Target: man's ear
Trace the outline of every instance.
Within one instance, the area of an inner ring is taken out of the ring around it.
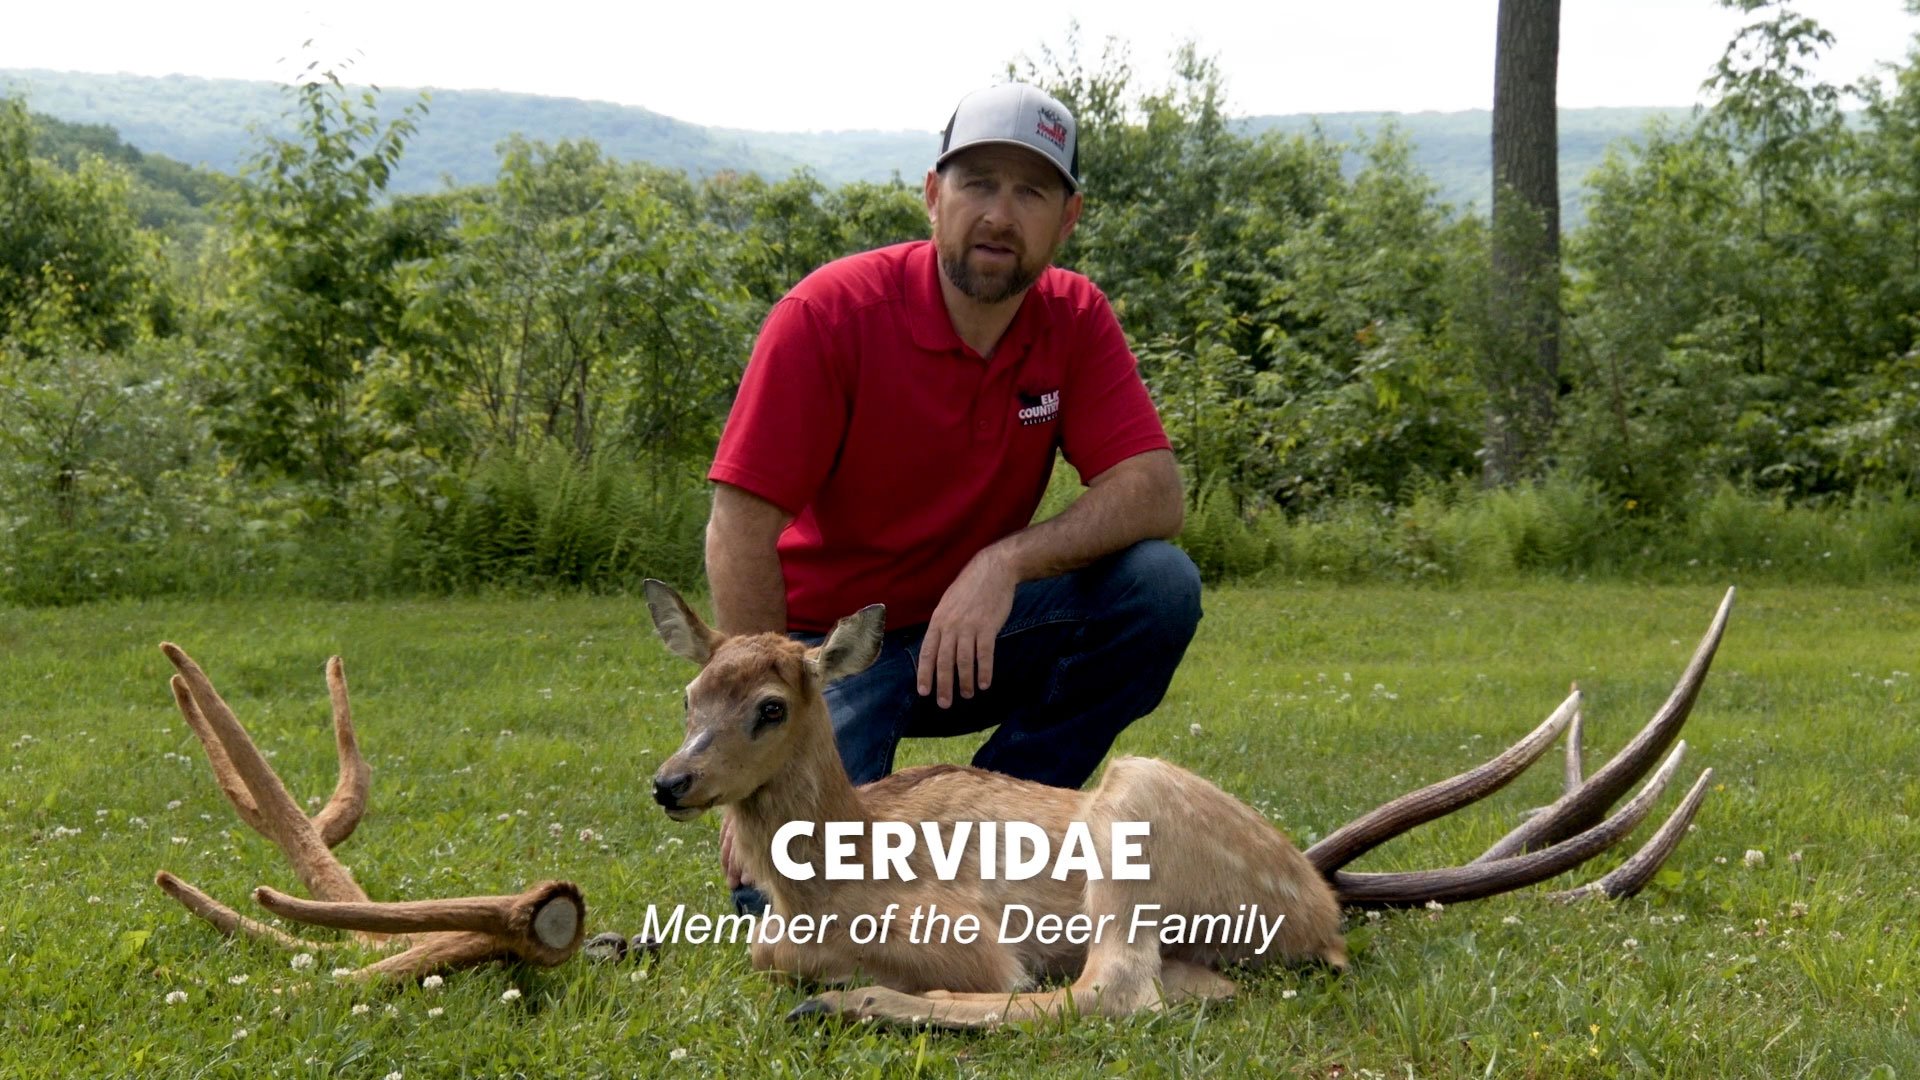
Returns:
[[[824,643],[807,653],[808,668],[820,681],[823,686],[840,678],[856,674],[870,666],[878,656],[884,635],[885,615],[884,605],[874,604],[840,620]]]
[[[647,579],[644,583],[644,596],[657,632],[670,651],[703,667],[726,636],[704,624],[674,589],[659,580]]]
[[[1083,193],[1077,191],[1068,195],[1063,210],[1062,223],[1057,243],[1063,245],[1073,232],[1082,213],[1084,198]]]

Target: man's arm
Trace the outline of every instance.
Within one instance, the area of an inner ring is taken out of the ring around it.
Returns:
[[[777,552],[778,537],[793,517],[778,505],[731,484],[717,483],[706,533],[705,556],[717,628],[731,634],[786,631],[786,595],[784,579]]]
[[[941,597],[923,641],[918,668],[918,691],[923,695],[936,692],[939,706],[950,707],[956,685],[963,698],[991,684],[994,641],[1010,612],[1015,587],[1022,582],[1066,573],[1146,539],[1176,537],[1184,523],[1184,498],[1177,464],[1171,450],[1153,450],[1124,459],[1092,479],[1086,492],[1063,513],[1008,536],[978,552]]]

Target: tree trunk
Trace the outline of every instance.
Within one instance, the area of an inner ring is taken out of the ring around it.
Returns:
[[[1489,484],[1507,485],[1541,468],[1552,429],[1559,384],[1559,198],[1557,176],[1557,64],[1560,0],[1499,0],[1492,131],[1493,189],[1492,269],[1487,412],[1483,455],[1484,477]]]

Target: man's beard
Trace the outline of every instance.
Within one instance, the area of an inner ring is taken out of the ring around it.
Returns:
[[[1043,258],[1030,266],[1016,250],[1014,267],[1005,273],[981,273],[973,269],[965,257],[973,245],[969,243],[954,250],[943,244],[936,244],[940,267],[949,282],[962,293],[977,302],[988,305],[996,304],[1018,295],[1035,283],[1051,260]]]

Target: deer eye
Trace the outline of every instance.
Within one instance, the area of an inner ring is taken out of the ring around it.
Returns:
[[[776,724],[786,719],[786,704],[776,698],[760,703],[757,714],[756,728]]]

